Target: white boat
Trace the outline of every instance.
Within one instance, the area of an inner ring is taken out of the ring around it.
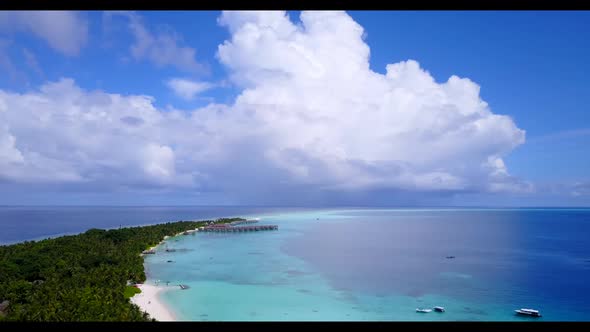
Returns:
[[[424,313],[428,313],[432,311],[432,309],[417,308],[416,311],[417,312]]]
[[[433,311],[441,312],[445,312],[445,311],[444,307],[438,306],[437,306],[433,308],[435,310]]]
[[[522,308],[518,310],[515,310],[516,313],[520,315],[523,315],[535,317],[541,317],[541,315],[539,311],[538,310]]]

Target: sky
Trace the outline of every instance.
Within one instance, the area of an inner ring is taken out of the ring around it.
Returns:
[[[590,110],[586,99],[590,94],[590,46],[586,37],[590,29],[590,12],[546,11],[311,11],[218,12],[214,11],[64,12],[0,11],[0,205],[269,205],[298,206],[590,206]]]

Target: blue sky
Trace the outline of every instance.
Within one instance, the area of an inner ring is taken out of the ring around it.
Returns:
[[[0,204],[145,204],[372,205],[535,205],[590,206],[590,113],[585,98],[590,94],[590,48],[585,37],[590,30],[590,12],[358,11],[331,14],[288,12],[243,13],[153,11],[116,13],[78,12],[0,12],[0,160]]]

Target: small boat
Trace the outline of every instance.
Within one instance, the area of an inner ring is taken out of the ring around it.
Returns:
[[[522,308],[518,310],[515,310],[516,314],[521,315],[536,317],[541,317],[541,315],[538,310]]]
[[[454,256],[446,256],[447,259],[453,259],[456,257]]]
[[[424,313],[428,313],[432,311],[432,309],[417,308],[416,311],[417,312]]]
[[[437,306],[433,308],[435,310],[433,311],[440,312],[445,312],[445,311],[444,307],[438,306]]]
[[[189,288],[189,286],[181,284],[180,283],[179,287],[184,290]]]

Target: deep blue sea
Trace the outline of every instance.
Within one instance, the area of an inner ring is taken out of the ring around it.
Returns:
[[[508,321],[533,319],[514,315],[514,309],[529,308],[540,310],[543,316],[537,321],[590,321],[590,209],[300,209],[245,207],[132,207],[61,207],[49,208],[1,207],[0,212],[0,243],[8,243],[60,234],[81,232],[89,228],[112,228],[179,220],[192,220],[230,216],[260,217],[262,224],[278,224],[279,231],[244,233],[198,233],[170,238],[157,249],[157,254],[146,256],[147,283],[189,284],[187,291],[172,287],[162,294],[162,299],[180,320],[239,321],[340,321],[344,320],[395,321]],[[416,313],[417,307],[445,306],[446,313]],[[164,247],[179,249],[175,252],[165,252]]]

